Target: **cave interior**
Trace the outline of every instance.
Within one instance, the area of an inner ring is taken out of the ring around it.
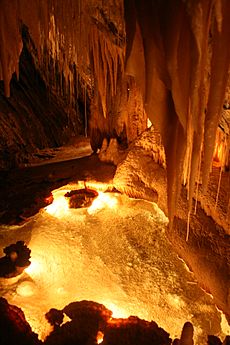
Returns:
[[[4,234],[13,228],[28,226],[40,211],[55,201],[55,190],[69,184],[78,184],[90,194],[90,189],[106,192],[120,193],[132,198],[156,203],[168,219],[165,232],[174,252],[185,262],[200,288],[212,295],[213,302],[225,317],[226,339],[221,340],[210,330],[207,344],[230,344],[230,189],[229,166],[230,94],[230,28],[229,24],[230,0],[108,0],[42,0],[30,2],[23,0],[0,0],[0,228],[1,248],[22,239],[17,236],[9,236],[9,242],[4,242]],[[124,319],[118,324],[111,320],[107,335],[97,340],[111,317],[110,311],[101,304],[91,305],[84,301],[74,307],[70,304],[62,310],[47,313],[47,319],[57,333],[46,338],[46,344],[95,344],[170,344],[171,340],[154,325],[132,319]],[[21,310],[1,299],[2,315],[12,315],[13,326],[2,317],[0,328],[14,329],[6,333],[3,344],[16,344],[15,336],[11,339],[8,333],[17,333],[22,344],[34,344],[40,342],[27,323]],[[174,340],[173,344],[193,344],[193,328],[191,323],[185,323],[180,339]],[[67,327],[59,339],[58,334],[65,312],[75,324]],[[59,340],[71,332],[78,337],[77,329],[84,330],[84,336],[70,340]],[[5,278],[0,278],[1,286],[5,286]],[[75,195],[74,206],[80,200]],[[137,327],[130,331],[131,324]]]

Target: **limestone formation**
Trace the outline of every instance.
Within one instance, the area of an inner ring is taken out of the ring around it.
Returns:
[[[24,314],[21,309],[15,306],[8,304],[4,298],[0,298],[0,343],[6,345],[41,345],[42,343],[38,339],[37,334],[33,333],[29,324],[26,320]]]
[[[27,247],[23,241],[17,241],[17,243],[13,244],[10,245],[4,248],[5,257],[0,258],[0,277],[10,278],[16,276],[20,274],[29,266],[31,262],[29,261],[30,257],[31,250]]]

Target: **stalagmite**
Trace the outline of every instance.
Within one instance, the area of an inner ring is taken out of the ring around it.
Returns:
[[[190,322],[186,322],[183,327],[183,329],[181,335],[180,341],[180,345],[192,345],[194,344],[193,339],[193,332],[194,334],[193,326]]]

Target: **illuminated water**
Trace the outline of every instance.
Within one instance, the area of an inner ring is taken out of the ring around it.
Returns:
[[[114,317],[126,317],[130,315],[136,315],[147,320],[154,320],[174,337],[178,336],[185,321],[192,321],[196,329],[196,334],[201,345],[204,334],[219,334],[221,330],[220,326],[221,316],[212,303],[212,299],[198,288],[191,275],[187,270],[183,262],[179,260],[165,237],[165,227],[168,220],[154,204],[140,200],[136,200],[117,194],[101,194],[95,204],[89,209],[67,209],[63,195],[65,191],[60,191],[55,194],[56,202],[47,211],[43,210],[28,223],[20,227],[0,227],[0,248],[21,239],[27,241],[32,251],[32,263],[27,272],[19,278],[1,280],[1,295],[7,298],[10,303],[15,304],[21,307],[34,330],[43,339],[49,328],[43,316],[51,307],[62,308],[67,304],[73,301],[87,299],[102,303],[114,312]]]

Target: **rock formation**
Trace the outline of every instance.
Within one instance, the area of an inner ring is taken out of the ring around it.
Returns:
[[[0,141],[0,166],[4,182],[8,170],[22,164],[27,164],[30,154],[40,148],[61,146],[72,136],[89,135],[93,151],[100,149],[102,158],[108,162],[109,150],[104,150],[103,140],[110,142],[113,162],[119,164],[119,149],[130,147],[126,160],[118,166],[114,182],[116,187],[132,196],[143,196],[150,201],[156,201],[169,217],[170,225],[169,238],[197,275],[205,289],[213,294],[217,304],[229,316],[230,291],[229,256],[229,224],[230,206],[229,173],[225,170],[229,157],[228,121],[223,121],[222,111],[229,111],[230,29],[229,22],[230,0],[170,0],[166,1],[120,0],[101,1],[97,0],[52,0],[46,1],[2,0],[0,6],[0,81]],[[158,132],[150,136],[151,130],[135,143],[135,139],[146,129],[148,117]],[[213,156],[219,164],[219,169],[210,174]],[[215,158],[222,143],[222,155]],[[225,136],[220,135],[218,127],[223,129]]]
[[[187,345],[193,345],[193,327],[191,323],[187,322],[183,327],[180,339],[176,339],[172,342],[168,334],[154,322],[149,322],[139,319],[138,317],[132,316],[126,319],[118,319],[112,318],[112,312],[110,311],[101,304],[90,301],[72,302],[62,310],[52,309],[45,315],[47,319],[53,327],[53,330],[47,338],[43,342],[39,341],[36,334],[32,332],[30,327],[25,318],[24,314],[18,307],[8,304],[5,299],[0,298],[0,343],[6,345],[39,345],[43,344],[48,345],[62,345],[66,344],[71,345],[94,345],[102,342],[104,345],[150,345],[154,344],[159,345],[168,345],[172,344]],[[221,345],[222,343],[219,338],[209,335],[207,344],[212,345]],[[63,323],[64,313],[69,317],[69,321]],[[226,345],[230,344],[228,335],[222,345]]]
[[[27,247],[23,241],[17,241],[17,243],[16,244],[12,244],[4,248],[5,257],[0,258],[0,277],[3,277],[8,278],[16,276],[20,274],[29,266],[31,262],[29,261],[30,257],[31,250]]]
[[[173,222],[173,226],[168,230],[168,236],[179,254],[186,262],[195,275],[199,283],[205,290],[213,295],[215,302],[220,309],[224,311],[229,321],[230,302],[229,298],[230,294],[230,236],[228,230],[229,225],[226,218],[227,208],[219,207],[217,213],[215,204],[216,199],[212,197],[213,190],[217,190],[218,176],[211,174],[211,182],[208,186],[208,191],[205,197],[199,189],[197,192],[196,200],[193,199],[195,211],[190,216],[190,220],[188,224],[188,211],[187,195],[185,187],[182,188],[182,192],[178,202],[178,208]],[[150,129],[142,134],[129,149],[126,159],[119,165],[118,165],[114,179],[114,185],[116,189],[132,197],[141,198],[156,202],[163,211],[168,215],[167,202],[167,173],[164,167],[165,162],[159,135],[154,129]],[[223,176],[220,188],[223,201],[226,193],[226,179],[228,179],[228,171]]]
[[[0,297],[0,343],[6,345],[39,345],[43,344],[38,340],[37,334],[33,333],[30,326],[26,320],[24,314],[21,309],[15,306],[8,304],[6,300]]]

